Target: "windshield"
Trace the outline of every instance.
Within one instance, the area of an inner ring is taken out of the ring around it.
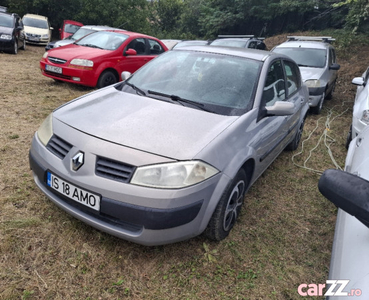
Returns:
[[[13,18],[11,16],[5,15],[1,14],[3,15],[0,15],[0,26],[5,27],[12,28],[13,26]]]
[[[134,93],[171,102],[177,99],[180,104],[185,105],[181,100],[189,100],[198,104],[202,109],[220,114],[229,115],[240,115],[249,109],[253,102],[254,92],[258,81],[261,62],[241,57],[203,52],[180,50],[166,52],[161,55],[134,73],[134,75],[127,80],[127,84],[123,86],[123,90]],[[190,102],[186,101],[186,105]]]
[[[70,38],[70,39],[77,40],[85,36],[90,33],[95,32],[95,30],[83,28],[81,28],[77,30]]]
[[[299,66],[304,67],[323,68],[326,64],[326,50],[322,49],[300,48],[276,48],[272,51],[274,52],[286,55],[293,59]]]
[[[120,47],[120,46],[128,37],[128,35],[123,34],[115,32],[99,31],[86,36],[79,40],[76,44],[81,46],[85,46],[94,48],[98,48],[106,50],[115,50]]]
[[[64,30],[64,31],[68,33],[72,33],[72,34],[76,32],[81,26],[72,24],[66,24]]]
[[[247,40],[236,40],[222,39],[218,39],[220,40],[215,40],[209,45],[223,46],[232,47],[245,48],[246,46]]]
[[[23,18],[23,22],[24,26],[26,26],[38,28],[45,29],[49,29],[49,27],[47,21],[42,19],[37,19],[26,17],[27,18]]]

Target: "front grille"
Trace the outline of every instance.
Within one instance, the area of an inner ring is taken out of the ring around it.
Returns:
[[[97,176],[105,177],[106,178],[117,181],[125,183],[129,182],[135,170],[135,167],[121,162],[116,161],[101,157],[97,157],[96,168],[95,172]]]
[[[57,77],[62,79],[71,80],[72,78],[73,77],[61,74],[48,71],[44,70],[43,71],[44,73],[48,75],[53,77]]]
[[[60,58],[52,57],[48,57],[48,60],[56,64],[64,64],[68,61]]]
[[[53,135],[46,147],[46,148],[61,159],[64,159],[65,157],[72,147],[72,145],[67,142],[59,137],[55,135]]]
[[[26,36],[29,37],[41,38],[41,35],[36,34],[26,33]]]

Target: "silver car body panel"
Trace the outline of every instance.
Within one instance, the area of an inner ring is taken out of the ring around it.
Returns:
[[[353,106],[353,110],[352,131],[352,138],[356,137],[367,125],[366,123],[361,120],[364,111],[369,110],[369,93],[368,76],[367,71],[362,74],[362,79],[363,84],[357,86],[354,105]],[[354,78],[354,80],[360,78]]]
[[[353,289],[361,289],[361,297],[351,296],[344,296],[330,297],[326,299],[333,300],[368,299],[369,297],[369,229],[356,218],[340,209],[338,211],[334,238],[329,275],[329,279],[334,280],[350,280],[344,291],[349,293]],[[369,142],[369,128],[367,128],[355,138],[351,141],[345,164],[345,171],[355,174],[369,181],[369,158],[368,154]]]

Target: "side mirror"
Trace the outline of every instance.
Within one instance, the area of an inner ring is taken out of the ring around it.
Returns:
[[[128,79],[132,74],[131,73],[127,71],[123,71],[121,74],[121,78],[123,82],[124,81]]]
[[[127,50],[126,49],[125,54],[126,56],[135,55],[137,55],[137,51],[131,48]]]
[[[340,65],[336,63],[334,63],[328,68],[331,70],[339,70],[340,69]]]
[[[347,172],[339,170],[330,169],[325,171],[319,180],[318,187],[321,194],[327,198],[327,199],[346,212],[355,217],[369,228],[369,181]]]
[[[352,84],[359,86],[364,86],[365,84],[364,78],[362,77],[356,77],[352,80]]]
[[[276,101],[273,106],[265,107],[266,111],[268,116],[278,116],[291,115],[294,113],[295,109],[295,108],[294,104],[290,102],[280,101]]]

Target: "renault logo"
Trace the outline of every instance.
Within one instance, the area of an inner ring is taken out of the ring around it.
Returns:
[[[84,153],[82,152],[80,152],[76,154],[72,159],[72,168],[75,172],[76,171],[84,164]]]

